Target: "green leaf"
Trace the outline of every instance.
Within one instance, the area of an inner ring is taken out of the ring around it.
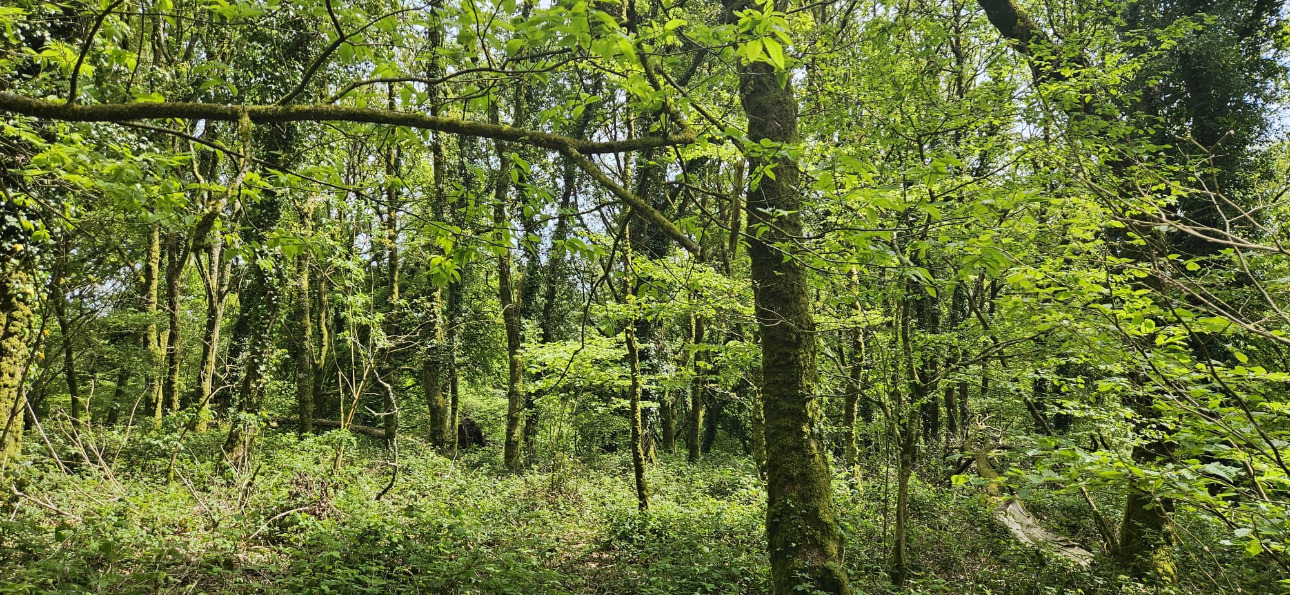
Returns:
[[[764,38],[762,41],[767,55],[771,64],[781,70],[786,68],[786,64],[782,45],[778,42],[771,38]]]

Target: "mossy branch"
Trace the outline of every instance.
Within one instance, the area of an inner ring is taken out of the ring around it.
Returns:
[[[644,137],[614,141],[590,141],[544,132],[410,112],[316,104],[294,105],[250,105],[242,106],[187,102],[134,103],[126,104],[70,105],[26,97],[12,93],[0,92],[0,111],[48,119],[85,122],[127,122],[138,120],[175,118],[235,122],[240,120],[243,113],[255,124],[307,121],[339,121],[398,126],[526,144],[556,151],[573,150],[584,155],[627,152],[650,148],[683,145],[693,142],[693,134]]]

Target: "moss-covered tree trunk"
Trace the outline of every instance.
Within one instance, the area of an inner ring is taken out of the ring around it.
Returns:
[[[425,343],[421,374],[421,380],[429,416],[429,439],[432,446],[441,452],[446,452],[451,448],[455,431],[451,417],[451,406],[444,376],[446,344],[441,313],[443,309],[442,291],[432,287],[427,310],[423,315]],[[437,218],[442,216],[443,206],[447,199],[445,167],[446,159],[442,136],[437,134],[432,138],[431,151],[433,174],[433,188]]]
[[[1177,569],[1173,554],[1174,532],[1172,521],[1173,499],[1156,495],[1149,487],[1150,482],[1132,477],[1128,486],[1115,557],[1120,566],[1134,577],[1144,578],[1163,583],[1174,583],[1177,578]],[[1171,457],[1169,442],[1162,437],[1168,435],[1170,428],[1161,422],[1159,414],[1153,409],[1151,395],[1139,394],[1129,399],[1128,405],[1136,415],[1135,425],[1138,435],[1155,437],[1133,447],[1131,455],[1135,464],[1146,466]]]
[[[166,307],[168,319],[168,331],[166,335],[165,355],[166,359],[166,373],[163,386],[163,400],[167,408],[172,412],[177,412],[180,407],[180,378],[181,334],[180,292],[182,278],[187,259],[188,253],[178,232],[167,233],[166,294]]]
[[[511,160],[504,144],[498,141],[496,150],[499,166],[494,189],[494,240],[497,245],[498,293],[507,343],[508,378],[507,383],[507,410],[503,449],[503,461],[505,468],[517,473],[522,467],[522,423],[524,405],[523,380],[523,368],[519,353],[522,345],[520,306],[517,300],[513,278],[511,235],[508,231],[509,225],[508,206],[511,181]],[[490,117],[495,125],[499,121],[496,103],[490,108]],[[522,108],[517,105],[515,109],[517,114],[522,113]]]
[[[156,320],[158,309],[158,294],[161,272],[161,263],[162,253],[160,223],[152,223],[149,229],[147,257],[144,266],[143,308],[148,321],[144,334],[144,344],[148,359],[145,371],[145,379],[147,402],[153,409],[153,417],[160,422],[163,408],[161,372],[164,361],[164,346]]]
[[[205,293],[205,316],[201,350],[198,369],[197,392],[194,400],[199,410],[193,426],[195,431],[205,431],[213,394],[217,355],[231,278],[232,262],[224,262],[222,256],[224,243],[222,237],[214,237],[206,249],[206,267],[197,267],[202,275],[203,288]]]
[[[472,267],[465,267],[460,270],[460,277],[448,284],[445,293],[444,307],[445,341],[446,352],[443,359],[449,406],[449,425],[451,446],[449,451],[454,458],[457,454],[459,447],[460,407],[458,354],[460,350],[460,335],[464,320],[464,290],[472,274]],[[475,177],[470,173],[468,164],[475,157],[476,142],[461,139],[458,144],[460,155],[460,166],[458,172],[458,178],[468,192],[476,191],[471,182]],[[465,205],[457,205],[448,212],[449,221],[461,229],[468,229]]]
[[[19,217],[9,216],[14,207],[6,200],[0,212],[0,474],[20,459],[23,438],[25,401],[22,387],[30,360],[32,334],[32,304],[35,300],[34,276],[31,271],[27,235],[17,223]]]
[[[307,250],[298,257],[297,264],[298,285],[295,313],[295,321],[297,332],[295,347],[297,412],[299,419],[299,431],[305,434],[312,433],[315,413],[315,378],[317,371],[313,326],[313,307],[312,258]],[[308,219],[311,213],[306,213],[306,233],[309,233]]]
[[[803,228],[801,213],[803,198],[798,187],[801,174],[796,163],[784,155],[754,157],[751,161],[753,171],[774,165],[774,177],[765,175],[747,192],[746,209],[750,229],[749,251],[756,312],[761,334],[765,428],[767,451],[767,534],[774,594],[785,595],[798,592],[849,593],[849,580],[841,562],[841,540],[833,505],[831,477],[820,432],[820,407],[816,391],[816,338],[806,267],[792,255]],[[797,144],[797,105],[789,75],[781,86],[772,66],[759,62],[741,66],[739,73],[741,102],[748,121],[748,138],[754,143]],[[787,3],[779,1],[775,7],[783,11]]]

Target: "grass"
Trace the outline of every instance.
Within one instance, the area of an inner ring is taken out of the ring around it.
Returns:
[[[715,454],[696,466],[667,454],[648,474],[652,492],[650,515],[637,514],[628,457],[610,453],[517,475],[501,473],[496,449],[475,449],[454,462],[434,454],[416,438],[401,438],[398,473],[387,492],[394,469],[390,453],[374,441],[337,432],[304,438],[280,429],[264,433],[249,471],[238,475],[217,464],[221,432],[192,436],[181,446],[158,434],[107,432],[93,438],[107,465],[80,464],[65,475],[31,443],[27,466],[18,472],[17,494],[0,503],[0,592],[235,593],[452,593],[689,594],[766,592],[768,572],[762,528],[764,494],[755,468],[747,458]],[[916,572],[911,591],[969,593],[1118,592],[1097,573],[1079,572],[1014,543],[991,522],[985,502],[968,489],[936,488],[914,481],[910,549]],[[858,593],[885,593],[892,495],[877,475],[861,486],[840,476],[835,484],[839,515],[846,538],[846,562]],[[179,448],[173,476],[168,472],[170,453]]]

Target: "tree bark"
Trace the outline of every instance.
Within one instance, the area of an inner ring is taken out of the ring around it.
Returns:
[[[148,322],[144,337],[144,344],[147,351],[148,361],[145,378],[147,401],[153,408],[154,418],[159,422],[163,411],[162,384],[159,377],[164,359],[164,354],[162,340],[156,321],[158,309],[158,289],[161,272],[161,243],[160,224],[152,223],[149,230],[149,242],[147,256],[144,265],[144,284],[143,303]]]
[[[511,181],[511,160],[505,146],[499,142],[496,148],[499,166],[494,192],[494,212],[495,240],[498,245],[498,281],[499,301],[506,334],[508,369],[507,396],[508,407],[507,411],[503,453],[504,466],[513,472],[521,471],[522,421],[524,405],[523,384],[523,369],[519,352],[522,346],[520,306],[517,302],[512,275],[511,237],[507,230],[509,223],[507,211]],[[490,115],[495,124],[498,118],[497,107],[493,104]],[[520,106],[516,106],[517,115],[521,110]]]
[[[774,594],[784,595],[803,589],[833,594],[850,592],[849,581],[841,560],[841,541],[833,506],[831,478],[820,432],[820,407],[815,390],[817,381],[815,328],[805,265],[793,257],[794,244],[804,231],[801,214],[803,198],[798,187],[801,172],[794,160],[778,154],[772,157],[757,156],[750,160],[753,171],[774,165],[774,177],[764,175],[748,192],[746,207],[749,228],[765,232],[750,234],[749,245],[756,314],[761,331],[764,409],[767,450],[767,531]],[[739,72],[741,102],[748,121],[748,137],[754,144],[762,140],[788,145],[798,143],[797,105],[789,75],[780,86],[775,70],[764,62],[742,65]],[[785,10],[786,2],[777,1],[776,10]]]
[[[169,329],[166,335],[165,355],[166,359],[166,375],[163,387],[163,400],[172,413],[180,410],[180,393],[179,389],[181,332],[180,295],[182,277],[188,254],[177,232],[167,233],[166,296],[166,306],[168,317]]]
[[[82,407],[79,386],[79,381],[75,365],[75,355],[71,338],[72,330],[67,310],[67,299],[65,283],[68,277],[68,253],[70,248],[65,230],[60,236],[58,251],[51,274],[50,297],[62,336],[63,343],[64,370],[70,402],[70,414],[73,420],[80,422],[88,420],[88,407]]]
[[[645,473],[645,455],[642,439],[643,435],[641,401],[642,388],[639,352],[636,338],[635,287],[631,245],[630,240],[626,242],[623,285],[624,298],[631,313],[624,330],[630,376],[629,399],[629,415],[631,452],[638,508],[642,513],[649,510],[649,496]]]
[[[422,369],[422,385],[428,408],[431,445],[442,453],[451,453],[455,444],[456,426],[451,401],[451,380],[445,381],[445,369],[455,368],[454,362],[445,361],[455,355],[455,350],[448,343],[455,338],[455,332],[449,327],[446,338],[444,326],[451,326],[452,320],[445,325],[440,313],[444,310],[443,292],[436,288],[427,315],[427,342]],[[440,219],[448,199],[446,173],[447,162],[443,134],[435,133],[431,138],[431,155],[436,217]],[[442,62],[435,50],[443,44],[443,27],[435,26],[429,28],[428,35],[431,54],[429,61],[428,76],[433,80],[443,76]],[[431,114],[438,116],[440,111],[438,100],[441,96],[440,85],[435,85],[430,90],[431,96],[436,102]]]
[[[223,237],[216,237],[206,249],[207,264],[202,274],[203,286],[206,298],[205,323],[203,332],[202,349],[199,364],[198,391],[195,400],[198,410],[193,427],[194,431],[205,432],[213,394],[217,356],[227,297],[231,280],[232,262],[223,262]]]
[[[701,317],[692,314],[690,318],[691,324],[691,345],[694,350],[692,361],[694,376],[690,388],[690,405],[688,416],[686,439],[686,444],[689,463],[696,463],[701,456],[701,439],[704,417],[706,410],[706,354],[701,351],[706,331],[706,321]]]
[[[311,278],[312,259],[307,249],[298,259],[298,272],[299,280],[296,309],[296,322],[298,333],[296,348],[296,395],[299,420],[299,431],[303,434],[313,433],[315,402],[315,377],[317,373],[313,333],[313,297]],[[306,222],[306,233],[309,230]],[[305,214],[306,220],[310,214]]]
[[[35,297],[35,281],[30,269],[29,257],[21,253],[29,249],[26,245],[26,236],[14,225],[8,224],[4,217],[0,217],[0,473],[20,460],[25,419],[25,402],[23,385],[30,360],[32,311],[31,305]],[[10,205],[6,203],[2,212],[8,214]]]

